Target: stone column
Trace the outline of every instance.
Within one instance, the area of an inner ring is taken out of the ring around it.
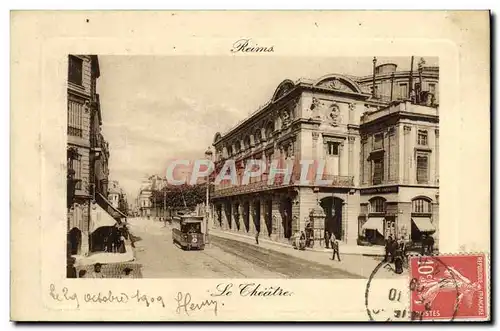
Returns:
[[[439,185],[439,179],[440,175],[439,170],[439,156],[440,158],[439,149],[439,129],[435,129],[435,140],[434,153],[431,154],[434,154],[434,165],[431,164],[431,170],[433,166],[434,168],[434,181],[435,185]]]
[[[404,133],[404,140],[403,149],[404,157],[402,167],[403,165],[404,175],[404,183],[407,184],[411,183],[411,178],[410,174],[411,166],[411,162],[412,158],[410,148],[411,130],[411,126],[404,125],[403,127]]]
[[[236,230],[238,232],[245,232],[245,228],[243,223],[243,203],[240,199],[238,207],[238,216],[239,230],[237,226]]]
[[[353,176],[354,168],[354,159],[353,154],[354,150],[354,137],[350,136],[348,138],[348,168],[347,175],[349,176]]]
[[[233,213],[234,215],[233,208],[233,203],[230,199],[228,203],[230,207],[229,209],[229,213],[227,218],[228,225],[228,229],[229,231],[233,231],[234,225],[235,227],[233,220]]]
[[[312,154],[314,159],[318,160],[322,158],[323,154],[323,144],[319,142],[320,138],[320,133],[318,132],[312,132]]]
[[[416,128],[412,130],[410,126],[410,130],[408,136],[407,135],[408,141],[408,148],[407,146],[409,157],[408,156],[409,168],[409,184],[413,185],[417,183],[416,176],[416,158],[414,148],[415,144],[416,146],[417,136],[418,131]]]
[[[398,144],[397,142],[398,150],[398,182],[401,183],[405,183],[405,165],[404,140],[405,136],[404,135],[404,127],[401,123],[397,128],[398,132]]]
[[[316,193],[314,193],[313,188],[309,187],[301,187],[299,192],[300,196],[300,200],[299,204],[300,210],[299,215],[300,227],[300,231],[304,230],[306,225],[310,220],[309,214],[311,210],[316,204]]]
[[[281,217],[279,209],[280,207],[280,202],[278,198],[274,196],[272,198],[272,236],[271,236],[273,240],[278,241],[282,236],[282,232]]]
[[[357,245],[358,231],[358,217],[360,213],[360,197],[359,191],[352,194],[347,194],[346,204],[344,205],[346,214],[346,222],[345,233],[346,245]]]
[[[253,236],[256,232],[255,225],[255,208],[253,199],[252,198],[249,202],[249,231],[248,233]]]
[[[267,228],[265,221],[266,210],[265,206],[266,202],[266,199],[261,198],[260,201],[260,224],[259,222],[260,228],[260,236],[268,235]]]
[[[439,203],[432,203],[432,223],[436,229],[436,231],[433,235],[433,237],[435,240],[435,248],[438,248],[439,250]]]
[[[90,235],[89,231],[90,225],[90,214],[89,210],[90,206],[89,202],[85,202],[84,204],[80,205],[78,213],[80,220],[80,227],[82,235],[81,242],[80,255],[88,255],[90,252]]]
[[[349,149],[350,143],[349,145],[348,141],[343,141],[339,146],[339,160],[340,158],[339,167],[339,175],[342,176],[348,176],[349,168],[349,157],[350,159]]]

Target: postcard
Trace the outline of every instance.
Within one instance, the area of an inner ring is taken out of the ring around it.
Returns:
[[[379,321],[383,322],[490,321],[490,178],[489,13],[485,11],[404,11],[394,12],[314,11],[281,12],[127,11],[15,11],[11,13],[12,168],[11,319],[18,321]]]

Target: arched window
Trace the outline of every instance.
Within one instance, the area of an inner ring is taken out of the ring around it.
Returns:
[[[254,134],[254,140],[256,143],[260,143],[261,139],[261,130],[259,129],[257,129]]]
[[[385,213],[386,209],[386,199],[385,199],[381,197],[375,197],[370,200],[370,212],[373,213]]]
[[[274,124],[270,122],[270,123],[267,124],[265,132],[266,134],[266,139],[269,139],[272,135],[274,131]]]
[[[246,149],[251,147],[251,141],[249,136],[246,136],[244,139],[244,148]]]
[[[432,207],[431,200],[428,198],[424,197],[420,197],[413,200],[412,201],[412,212],[415,213],[424,213],[431,214],[432,212]]]

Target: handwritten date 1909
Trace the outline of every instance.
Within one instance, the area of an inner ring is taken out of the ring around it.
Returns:
[[[106,292],[88,293],[83,293],[83,299],[82,303],[91,304],[126,304],[135,301],[148,307],[155,305],[165,308],[165,304],[162,296],[150,296],[143,293],[138,290],[132,293],[126,293],[122,292],[118,293],[114,293],[110,290]],[[79,295],[75,292],[70,292],[66,286],[62,288],[61,293],[57,290],[55,285],[51,283],[49,290],[50,297],[55,301],[62,302],[73,302],[78,309],[80,305]]]

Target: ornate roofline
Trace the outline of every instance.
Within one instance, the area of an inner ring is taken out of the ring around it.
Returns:
[[[346,76],[338,74],[330,74],[322,76],[313,83],[314,86],[318,86],[322,83],[326,81],[333,80],[337,80],[352,89],[354,93],[363,93],[361,89],[357,83],[353,80],[349,78]]]

